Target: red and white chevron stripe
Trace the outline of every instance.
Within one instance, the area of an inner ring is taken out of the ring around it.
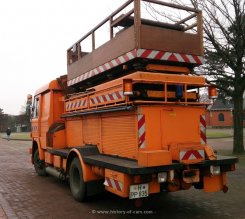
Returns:
[[[200,118],[200,140],[201,144],[205,144],[207,143],[206,138],[206,119],[205,115],[201,115]]]
[[[103,104],[107,102],[114,101],[124,100],[125,96],[124,98],[123,91],[115,91],[115,92],[107,94],[96,96],[91,98],[90,101],[90,102],[92,105]]]
[[[100,66],[77,77],[73,79],[68,81],[68,86],[70,86],[77,83],[85,80],[99,74],[103,72],[119,65],[127,62],[128,61],[133,59],[136,58],[136,50],[133,50],[108,62]]]
[[[110,177],[105,177],[105,180],[104,185],[107,186],[108,186],[118,191],[122,192],[123,190],[123,184],[121,182],[114,179],[108,178]]]
[[[189,63],[193,64],[200,65],[204,63],[204,60],[202,56],[191,55],[189,54],[184,54],[168,52],[154,50],[142,49],[135,49],[131,51],[110,61],[79,76],[73,79],[68,81],[66,85],[71,86],[94,76],[104,72],[105,71],[113,68],[117,66],[125,63],[135,58],[143,58],[159,60],[175,62],[180,62]]]
[[[151,50],[145,49],[138,49],[137,52],[137,57],[145,58],[150,59],[160,60],[178,62],[182,62],[187,63],[196,64],[200,65],[204,63],[204,61],[203,57],[194,55],[190,55],[177,53],[168,52]]]
[[[66,111],[74,110],[74,109],[87,107],[87,99],[82,99],[78,100],[66,102]]]
[[[146,140],[145,135],[146,137],[145,126],[145,116],[143,115],[138,115],[138,134],[139,148],[145,148],[146,146]]]
[[[186,151],[180,151],[180,161],[190,160],[203,159],[205,158],[205,155],[204,150],[190,150]]]

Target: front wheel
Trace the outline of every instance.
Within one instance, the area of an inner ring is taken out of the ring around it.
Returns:
[[[40,160],[38,149],[36,149],[34,153],[34,166],[35,170],[39,176],[46,176],[47,174],[45,168],[45,164],[44,162]]]
[[[80,202],[82,202],[86,200],[86,184],[83,179],[83,175],[81,166],[80,161],[78,158],[74,158],[72,161],[70,168],[70,175],[69,180],[71,192],[74,199]]]

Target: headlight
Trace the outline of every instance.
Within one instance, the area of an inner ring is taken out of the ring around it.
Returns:
[[[163,173],[158,173],[158,183],[162,183],[167,181],[167,172],[161,172]]]
[[[210,173],[213,175],[220,175],[221,171],[220,170],[220,166],[210,166]]]

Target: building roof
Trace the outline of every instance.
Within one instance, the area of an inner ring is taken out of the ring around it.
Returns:
[[[235,107],[233,105],[229,100],[225,100],[225,101],[221,99],[220,100],[219,98],[215,100],[213,104],[210,108],[209,110],[211,111],[224,110],[222,111],[228,110],[230,111],[231,110]]]

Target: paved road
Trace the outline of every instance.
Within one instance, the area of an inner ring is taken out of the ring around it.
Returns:
[[[232,151],[233,141],[233,137],[229,138],[222,138],[212,139],[208,139],[208,144],[212,145],[213,148],[218,151]]]
[[[142,208],[136,209],[132,201],[126,199],[122,199],[112,194],[107,193],[100,195],[85,203],[79,203],[73,200],[69,190],[69,186],[65,183],[61,183],[56,179],[52,177],[41,177],[37,176],[31,164],[28,152],[28,148],[31,142],[9,141],[0,138],[0,219],[7,218],[11,219],[22,218],[52,219],[67,218],[75,219],[84,218],[139,218],[163,218],[186,219],[193,218],[221,219],[235,218],[233,219],[245,218],[245,175],[245,166],[240,164],[236,172],[230,173],[228,178],[229,184],[229,191],[226,195],[221,192],[213,194],[206,194],[201,191],[193,189],[151,197],[145,200]],[[214,145],[222,141],[221,139],[208,142]],[[227,141],[219,144],[230,147],[230,141]]]

